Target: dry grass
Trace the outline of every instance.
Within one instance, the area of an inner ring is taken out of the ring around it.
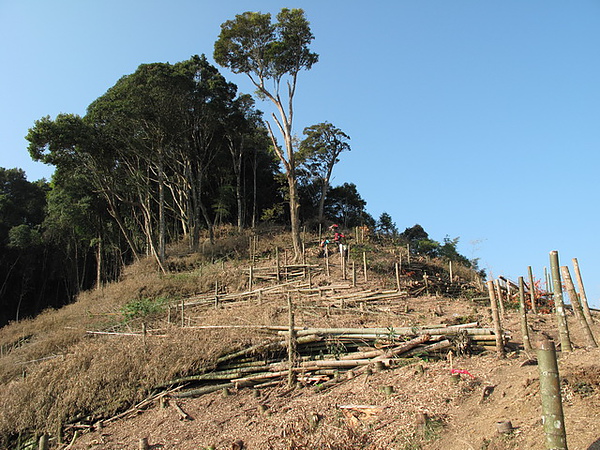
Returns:
[[[45,431],[55,434],[59,427],[84,417],[92,420],[109,417],[144,398],[157,385],[211,366],[218,356],[244,345],[265,339],[258,331],[182,329],[167,321],[169,306],[176,305],[183,299],[214,291],[215,283],[230,292],[247,290],[247,277],[241,269],[247,268],[251,242],[254,247],[255,265],[273,266],[276,247],[286,249],[290,237],[276,229],[264,229],[255,241],[249,233],[239,235],[231,228],[223,228],[215,245],[205,243],[199,252],[191,252],[184,244],[171,248],[168,265],[172,271],[161,275],[151,260],[141,261],[126,268],[120,281],[106,285],[101,289],[82,293],[76,302],[59,310],[48,310],[34,319],[9,324],[0,330],[0,397],[4,400],[0,406],[0,445],[16,434]],[[287,321],[286,299],[282,296],[266,298],[259,308],[255,302],[232,303],[218,309],[197,307],[185,311],[190,324],[285,325]],[[298,321],[308,326],[412,325],[412,318],[384,314],[365,319],[364,315],[342,313],[331,315],[298,304]],[[364,433],[350,430],[338,441],[353,446],[337,447],[332,443],[318,447],[300,438],[289,444],[298,448],[363,448]],[[90,335],[86,331],[140,332],[142,323],[151,331],[148,336]],[[389,255],[379,251],[376,258],[381,267],[390,266]],[[386,271],[379,280],[380,285],[390,284]],[[291,251],[281,250],[279,256],[291,260]],[[305,242],[317,243],[317,236],[305,235]],[[305,436],[299,421],[296,436]],[[328,283],[316,275],[315,283]]]

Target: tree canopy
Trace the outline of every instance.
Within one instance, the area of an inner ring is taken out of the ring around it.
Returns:
[[[217,63],[233,72],[246,74],[257,89],[258,97],[270,99],[278,113],[271,116],[283,139],[283,151],[279,146],[275,135],[268,121],[266,123],[272,143],[272,147],[283,167],[287,182],[290,217],[295,255],[298,259],[301,252],[299,198],[296,174],[296,151],[293,141],[293,104],[299,72],[304,69],[309,70],[318,60],[318,55],[310,50],[309,46],[314,38],[303,10],[283,8],[278,14],[276,22],[272,22],[270,13],[246,12],[222,24],[220,34],[214,46],[214,58]],[[287,88],[284,95],[282,85],[284,80]]]

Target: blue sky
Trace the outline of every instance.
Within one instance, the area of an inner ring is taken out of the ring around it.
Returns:
[[[303,127],[328,120],[351,136],[352,151],[345,154],[334,172],[333,185],[355,182],[373,217],[388,212],[401,231],[419,222],[434,240],[460,237],[459,251],[469,258],[480,258],[480,266],[496,277],[502,275],[515,279],[532,266],[537,277],[542,276],[550,250],[559,250],[561,265],[571,265],[571,257],[579,260],[590,303],[600,306],[600,263],[597,233],[600,216],[597,199],[600,138],[600,2],[593,0],[570,2],[554,0],[506,0],[494,2],[448,0],[359,2],[298,0],[293,3],[277,1],[233,1],[173,0],[167,1],[0,0],[0,167],[24,169],[30,181],[51,177],[52,168],[30,161],[24,136],[37,118],[62,112],[84,114],[87,106],[124,75],[134,72],[139,64],[160,61],[173,63],[204,52],[210,60],[221,23],[248,9],[275,14],[283,7],[303,7],[316,37],[312,47],[321,57],[311,71],[300,74],[294,128],[300,137]],[[254,92],[246,77],[222,72],[244,92]],[[259,103],[260,108],[270,113],[270,104]]]

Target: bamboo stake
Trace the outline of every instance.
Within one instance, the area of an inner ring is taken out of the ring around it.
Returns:
[[[531,308],[533,313],[537,315],[537,309],[535,293],[535,289],[534,278],[532,268],[531,266],[528,266],[529,285],[530,293]]]
[[[356,269],[354,261],[352,263],[352,286],[355,287],[356,287],[357,283],[357,276]]]
[[[219,307],[219,292],[218,281],[216,281],[215,284],[214,304],[215,309],[218,309]]]
[[[46,433],[44,433],[40,436],[39,440],[38,449],[41,450],[48,450],[49,447],[48,436]]]
[[[521,328],[523,339],[523,343],[525,351],[531,351],[532,349],[529,333],[529,329],[527,321],[527,313],[525,303],[524,281],[523,277],[519,277],[518,281],[519,283],[519,299],[521,319]]]
[[[395,272],[396,280],[397,290],[399,293],[401,289],[400,280],[400,275],[399,264],[397,263],[395,263]]]
[[[588,301],[583,282],[578,261],[577,258],[573,258],[572,260],[574,271],[579,289],[579,296],[581,304],[582,305],[584,314],[590,326],[593,324],[593,319],[589,308]]]
[[[490,299],[490,303],[496,338],[496,351],[499,357],[504,357],[505,355],[503,338],[503,334],[497,302],[495,295],[494,282],[489,280],[487,283],[488,291]]]
[[[183,328],[185,325],[185,312],[184,314],[185,308],[185,301],[186,300],[182,299],[181,304],[181,327]]]
[[[363,250],[363,269],[364,281],[365,283],[368,282],[367,265],[366,251],[365,253]]]
[[[500,287],[499,280],[494,280],[494,284],[496,291],[497,297],[497,301],[499,306],[499,310],[501,317],[505,317],[505,311],[502,292]]]
[[[555,347],[552,341],[545,339],[541,343],[537,351],[539,373],[540,375],[540,390],[542,402],[542,421],[544,428],[546,440],[546,449],[567,450],[567,444],[561,396],[560,380],[556,355]]]
[[[556,251],[550,251],[550,259],[551,271],[553,282],[553,296],[561,347],[561,351],[567,352],[571,352],[572,349],[563,298],[561,279],[560,274],[558,252]]]
[[[279,251],[278,247],[275,248],[276,262],[276,277],[278,282],[282,281],[281,280],[280,270]]]
[[[597,348],[598,346],[596,341],[584,314],[582,306],[579,301],[579,297],[575,289],[569,270],[567,266],[562,266],[561,269],[562,276],[576,317],[581,327],[587,342],[587,347]]]
[[[288,388],[294,387],[296,383],[296,375],[294,371],[296,354],[297,342],[295,329],[294,322],[294,313],[291,295],[288,293],[287,301],[288,305],[289,319],[288,342],[288,362],[289,366],[288,381]]]

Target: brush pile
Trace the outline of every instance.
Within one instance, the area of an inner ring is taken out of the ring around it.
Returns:
[[[304,386],[312,386],[317,390],[322,390],[362,373],[380,371],[413,363],[420,357],[439,358],[451,351],[455,354],[467,354],[491,348],[495,345],[494,329],[477,327],[476,323],[449,326],[441,325],[420,327],[378,328],[295,328],[292,338],[287,327],[261,327],[265,331],[271,332],[274,336],[264,343],[219,357],[213,370],[173,380],[156,387],[160,389],[180,387],[173,397],[194,397],[221,390],[225,393],[230,389],[267,387],[284,383],[292,370],[298,383]],[[291,338],[296,350],[292,362],[287,358]]]

